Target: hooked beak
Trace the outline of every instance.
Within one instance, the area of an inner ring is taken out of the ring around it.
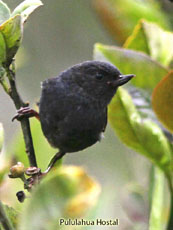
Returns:
[[[116,80],[112,82],[108,82],[108,84],[114,87],[118,87],[125,84],[134,77],[136,76],[133,74],[128,74],[126,75],[119,75],[118,79],[116,79]]]

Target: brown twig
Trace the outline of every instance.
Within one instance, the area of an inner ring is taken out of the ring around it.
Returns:
[[[29,119],[27,118],[22,118],[20,121],[24,138],[25,143],[26,151],[30,164],[30,166],[34,166],[37,167],[36,157],[35,154],[32,137],[31,132]],[[6,73],[9,80],[10,89],[8,93],[9,97],[10,96],[14,103],[17,110],[21,108],[21,107],[25,107],[28,106],[28,103],[25,103],[21,98],[17,90],[16,83],[15,74],[14,63],[13,65],[13,69],[9,69],[11,68],[9,67],[6,68]]]

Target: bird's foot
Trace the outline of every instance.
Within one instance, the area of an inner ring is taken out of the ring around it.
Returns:
[[[39,113],[36,111],[28,107],[21,107],[18,111],[17,109],[17,114],[12,118],[12,122],[13,121],[16,119],[20,121],[21,119],[25,117],[26,118],[35,117],[39,120],[40,120]]]
[[[52,159],[51,160],[48,166],[48,167],[43,174],[47,174],[54,166],[56,162],[62,158],[62,157],[67,153],[63,152],[59,151],[61,152],[56,153]]]

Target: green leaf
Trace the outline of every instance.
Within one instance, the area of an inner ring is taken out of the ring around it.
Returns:
[[[9,166],[5,166],[7,165],[3,166],[4,167],[0,169],[0,186],[1,184],[2,182],[3,184],[5,177],[9,171]]]
[[[5,22],[1,25],[0,26],[0,31],[4,38],[4,39],[6,46],[6,64],[9,65],[11,64],[12,60],[16,53],[20,45],[22,38],[23,32],[23,28],[21,22],[21,17],[20,15],[16,15]]]
[[[35,9],[44,4],[39,0],[26,0],[24,1],[15,8],[12,14],[12,16],[14,16],[18,14],[20,14],[22,18],[22,23],[24,23],[27,19],[31,13],[35,11]]]
[[[100,188],[98,184],[84,172],[81,168],[73,166],[68,166],[58,169],[60,170],[51,171],[41,183],[41,184],[37,186],[32,194],[31,198],[27,200],[21,216],[19,225],[19,229],[24,230],[28,230],[33,229],[42,230],[51,229],[49,230],[65,229],[64,226],[59,224],[60,219],[65,218],[74,218],[83,217],[87,215],[96,202],[98,196],[100,192]]]
[[[17,227],[17,223],[18,219],[17,218],[19,213],[13,208],[7,205],[4,205],[4,207],[5,211],[8,216],[9,220],[10,220],[14,227]]]
[[[3,63],[6,59],[6,46],[3,34],[0,30],[0,65],[1,67]]]
[[[46,169],[50,160],[57,151],[58,153],[58,150],[53,149],[48,142],[44,136],[42,131],[41,128],[40,122],[37,119],[33,118],[31,120],[30,118],[31,129],[34,146],[35,151],[38,164],[41,169],[44,170]],[[25,151],[25,146],[22,131],[21,133],[21,130],[17,132],[14,139],[11,144],[9,149],[8,150],[9,153],[13,152],[17,158],[17,160],[22,162],[25,166],[25,167],[29,166],[28,164],[28,160],[27,155]]]
[[[0,152],[1,152],[3,144],[4,138],[4,132],[2,124],[0,122]]]
[[[5,165],[2,165],[4,166],[0,168],[0,184],[3,182],[4,178],[4,177],[7,173],[9,169],[10,168]],[[2,124],[0,122],[0,153],[1,155],[2,146],[3,148],[4,136],[4,132]]]
[[[125,42],[123,46],[124,48],[129,49],[130,49],[143,52],[148,55],[150,56],[150,50],[147,38],[145,33],[144,24],[143,25],[144,20],[140,20],[136,26],[135,27],[132,33]]]
[[[119,88],[116,94],[110,104],[108,110],[108,115],[109,121],[112,127],[116,132],[120,139],[127,145],[132,148],[136,151],[147,157],[154,163],[161,168],[166,172],[170,171],[171,163],[171,150],[170,145],[168,141],[159,126],[149,119],[143,119],[138,112],[133,102],[131,97],[125,89]]]
[[[157,0],[149,1],[120,0],[93,0],[94,6],[103,22],[103,23],[109,30],[115,39],[121,42],[125,41],[126,38],[130,35],[132,30],[138,21],[142,18],[152,22],[155,22],[160,25],[164,28],[168,28],[169,22],[169,20],[167,16],[161,9],[160,3]]]
[[[154,90],[152,96],[152,102],[153,108],[160,121],[161,121],[166,128],[172,132],[173,132],[173,71],[171,71],[166,77],[161,80]]]
[[[106,61],[113,63],[123,74],[134,74],[137,76],[131,80],[131,83],[136,86],[139,87],[147,89],[153,89],[157,84],[168,72],[168,70],[157,62],[153,60],[148,56],[144,53],[127,49],[120,48],[115,46],[108,46],[100,44],[96,44],[94,50],[94,58],[95,60]]]
[[[2,1],[0,1],[0,24],[1,24],[10,18],[10,14],[11,14],[10,10],[6,4]]]
[[[152,58],[162,64],[168,67],[170,63],[173,59],[173,33],[164,30],[156,24],[147,22],[148,21],[141,20],[135,28],[132,34],[127,40],[124,45],[125,48],[142,51],[149,55]]]
[[[5,207],[5,204],[4,206],[0,200],[0,230],[3,225],[4,228],[3,229],[15,230],[14,229],[12,225],[11,220],[8,216],[6,212],[7,211]]]
[[[165,178],[163,173],[160,169],[156,167],[155,169],[153,190],[152,195],[152,202],[150,218],[149,225],[149,230],[161,230],[165,229],[164,226],[163,220],[164,204],[164,189],[165,185],[164,184],[164,180]]]

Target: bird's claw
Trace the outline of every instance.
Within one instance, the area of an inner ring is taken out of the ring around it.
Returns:
[[[34,110],[28,107],[21,107],[18,111],[17,109],[17,113],[12,119],[13,122],[16,118],[19,122],[22,118],[26,117],[24,118],[37,117],[35,118],[39,119],[39,115],[38,112],[37,112]]]

